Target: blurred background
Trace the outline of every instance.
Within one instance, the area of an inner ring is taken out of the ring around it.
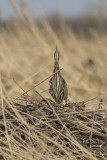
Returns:
[[[61,23],[64,20],[69,23],[72,27],[73,31],[79,31],[79,33],[82,29],[82,28],[86,30],[84,31],[87,31],[89,27],[95,27],[101,31],[102,29],[104,30],[106,28],[107,10],[107,1],[101,0],[86,0],[88,1],[83,0],[77,1],[79,0],[72,1],[74,0],[66,0],[68,1],[60,0],[56,0],[53,2],[52,2],[48,0],[44,1],[40,0],[41,1],[35,0],[37,1],[29,0],[25,1],[21,0],[6,0],[4,1],[0,1],[1,15],[1,20],[7,20],[15,18],[15,15],[13,7],[12,9],[13,6],[17,8],[18,7],[22,15],[25,16],[22,6],[24,7],[24,6],[26,2],[28,6],[33,18],[36,19],[44,18],[44,17],[49,19],[51,22],[52,26],[54,26],[58,27],[60,22]],[[103,28],[100,27],[102,27],[103,24]],[[100,22],[100,26],[99,24]]]
[[[67,82],[69,94],[68,100],[71,102],[77,101],[81,101],[92,98],[97,97],[104,100],[103,105],[106,109],[107,99],[106,100],[107,91],[107,78],[106,74],[107,70],[107,50],[106,46],[107,42],[107,1],[101,0],[74,0],[76,1],[70,0],[65,1],[63,0],[53,0],[55,1],[45,0],[46,1],[38,0],[35,1],[31,0],[5,0],[0,2],[0,69],[1,77],[4,88],[7,94],[12,98],[16,98],[25,91],[33,87],[43,96],[47,98],[51,98],[48,92],[49,86],[49,79],[47,79],[51,74],[52,76],[54,62],[53,59],[53,55],[57,44],[60,55],[60,67],[64,69],[61,72],[64,78]],[[86,107],[98,107],[98,100],[90,105],[90,104]],[[33,93],[29,93],[29,95],[36,96],[33,89]]]
[[[48,16],[56,14],[59,14],[64,17],[74,18],[89,17],[93,18],[94,17],[98,17],[98,15],[102,13],[105,18],[106,18],[107,14],[107,1],[103,0],[86,0],[88,1],[83,0],[77,1],[79,0],[72,1],[74,0],[66,0],[68,1],[60,0],[56,0],[53,2],[52,2],[48,0],[44,1],[40,0],[32,1],[34,0],[27,0],[27,5],[28,3],[29,8],[32,12],[32,16],[35,17],[39,17],[43,15],[44,13],[47,17]],[[6,0],[4,1],[0,1],[0,6],[3,11],[4,11],[3,16],[3,18],[7,19],[10,18],[14,17],[14,12],[11,5],[12,0]],[[20,7],[20,3],[22,2],[23,4],[23,0],[22,1],[18,0],[15,0],[16,4]]]

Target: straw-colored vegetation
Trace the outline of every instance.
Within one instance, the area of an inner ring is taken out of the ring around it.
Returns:
[[[94,160],[107,158],[107,128],[106,120],[107,106],[107,39],[107,35],[102,35],[93,30],[90,29],[91,38],[84,38],[74,34],[69,26],[68,26],[61,21],[62,27],[60,30],[54,30],[49,24],[46,18],[41,20],[39,25],[33,20],[26,3],[22,3],[22,7],[25,17],[22,15],[14,1],[10,1],[16,14],[16,18],[7,22],[5,27],[2,25],[0,29],[0,153],[1,159],[15,160],[20,160],[24,159],[29,160],[49,160],[53,159],[58,160],[65,160],[87,159]],[[53,72],[53,54],[57,45],[60,55],[60,68],[62,68],[61,73],[66,81],[68,86],[68,100],[69,104],[68,106],[58,105],[50,101],[51,98],[48,92],[49,86],[49,78]],[[92,147],[93,138],[96,143],[97,147]],[[97,114],[97,120],[93,119],[93,114]],[[98,98],[88,101],[86,100],[97,97]],[[83,102],[81,103],[72,103],[73,102]],[[90,142],[88,146],[88,137]],[[86,139],[84,138],[86,133]]]

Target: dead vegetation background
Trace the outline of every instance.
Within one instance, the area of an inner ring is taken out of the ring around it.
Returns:
[[[32,160],[53,159],[57,160],[62,159],[70,160],[77,159],[107,159],[107,154],[106,150],[107,146],[106,122],[107,102],[107,54],[106,56],[107,48],[106,46],[107,42],[107,35],[103,32],[99,32],[90,27],[88,34],[91,36],[80,36],[86,34],[76,34],[68,23],[65,23],[61,18],[60,28],[53,27],[52,23],[45,17],[36,23],[32,16],[26,3],[21,4],[24,14],[23,16],[15,3],[15,1],[10,1],[16,14],[16,18],[4,23],[1,20],[0,37],[0,99],[0,151],[1,159],[15,159],[19,160],[24,159]],[[51,98],[48,92],[49,84],[49,78],[52,74],[53,70],[53,54],[57,44],[60,54],[60,67],[64,69],[61,72],[67,82],[69,94],[68,100],[69,102],[68,106],[58,105],[48,100]],[[96,99],[90,100],[86,103],[85,100],[96,97]],[[29,90],[31,90],[22,96],[20,95]]]

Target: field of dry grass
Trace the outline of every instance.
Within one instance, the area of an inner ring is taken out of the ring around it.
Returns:
[[[11,23],[11,28],[9,24],[5,30],[2,25],[0,35],[0,100],[0,116],[4,117],[0,121],[0,125],[4,124],[5,128],[4,130],[0,129],[0,152],[1,158],[14,160],[15,159],[20,160],[24,159],[29,160],[34,160],[51,159],[60,160],[67,159],[65,160],[82,159],[99,159],[94,153],[92,154],[88,149],[84,147],[72,136],[67,128],[65,128],[66,134],[64,135],[61,131],[51,127],[49,123],[52,119],[48,120],[44,114],[45,121],[45,125],[51,128],[51,132],[55,132],[51,137],[48,132],[44,132],[39,135],[40,129],[36,130],[38,125],[44,121],[43,118],[35,117],[36,121],[34,126],[30,125],[26,120],[15,107],[13,103],[14,99],[18,97],[29,89],[34,88],[45,98],[52,99],[48,92],[49,86],[49,78],[52,74],[53,70],[53,54],[57,45],[60,55],[60,68],[63,68],[61,72],[68,85],[68,103],[76,102],[80,102],[92,98],[98,97],[85,105],[85,109],[95,110],[99,109],[99,100],[102,99],[103,101],[102,106],[107,113],[107,53],[107,35],[102,35],[97,32],[93,30],[90,30],[91,38],[84,38],[74,34],[71,28],[64,23],[61,29],[57,31],[52,28],[49,24],[47,19],[43,20],[40,22],[43,27],[39,27],[34,21],[31,16],[29,10],[26,5],[23,5],[26,18],[20,13],[17,7],[13,3],[13,8],[18,16],[19,17],[7,23]],[[36,98],[38,103],[40,97],[36,95],[34,89],[33,89],[27,93],[34,101]],[[16,131],[21,127],[21,132],[26,133],[27,138],[29,139],[29,143],[20,138],[19,133]],[[73,153],[65,147],[64,141],[64,137],[73,145]],[[15,118],[15,122],[20,122],[18,125],[14,126],[11,119]],[[48,146],[46,140],[55,145]],[[107,155],[102,155],[102,159],[107,158]],[[8,119],[6,116],[7,112],[11,117]],[[58,137],[60,137],[60,133],[62,137],[58,142]],[[64,127],[65,124],[61,121],[61,125]],[[54,141],[54,135],[57,139]],[[9,106],[10,110],[5,107]],[[61,152],[59,156],[57,152]],[[41,124],[41,131],[43,128]],[[19,138],[14,139],[15,136]],[[35,147],[36,143],[38,145]],[[55,153],[56,149],[58,151]],[[105,129],[107,134],[106,127]],[[31,116],[34,118],[32,114]],[[75,143],[76,147],[74,147]]]

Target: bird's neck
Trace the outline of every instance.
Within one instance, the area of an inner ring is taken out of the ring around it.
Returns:
[[[57,62],[55,62],[54,67],[54,74],[55,72],[59,73],[60,73],[59,65],[59,61]],[[58,71],[59,72],[57,72],[57,71]]]

